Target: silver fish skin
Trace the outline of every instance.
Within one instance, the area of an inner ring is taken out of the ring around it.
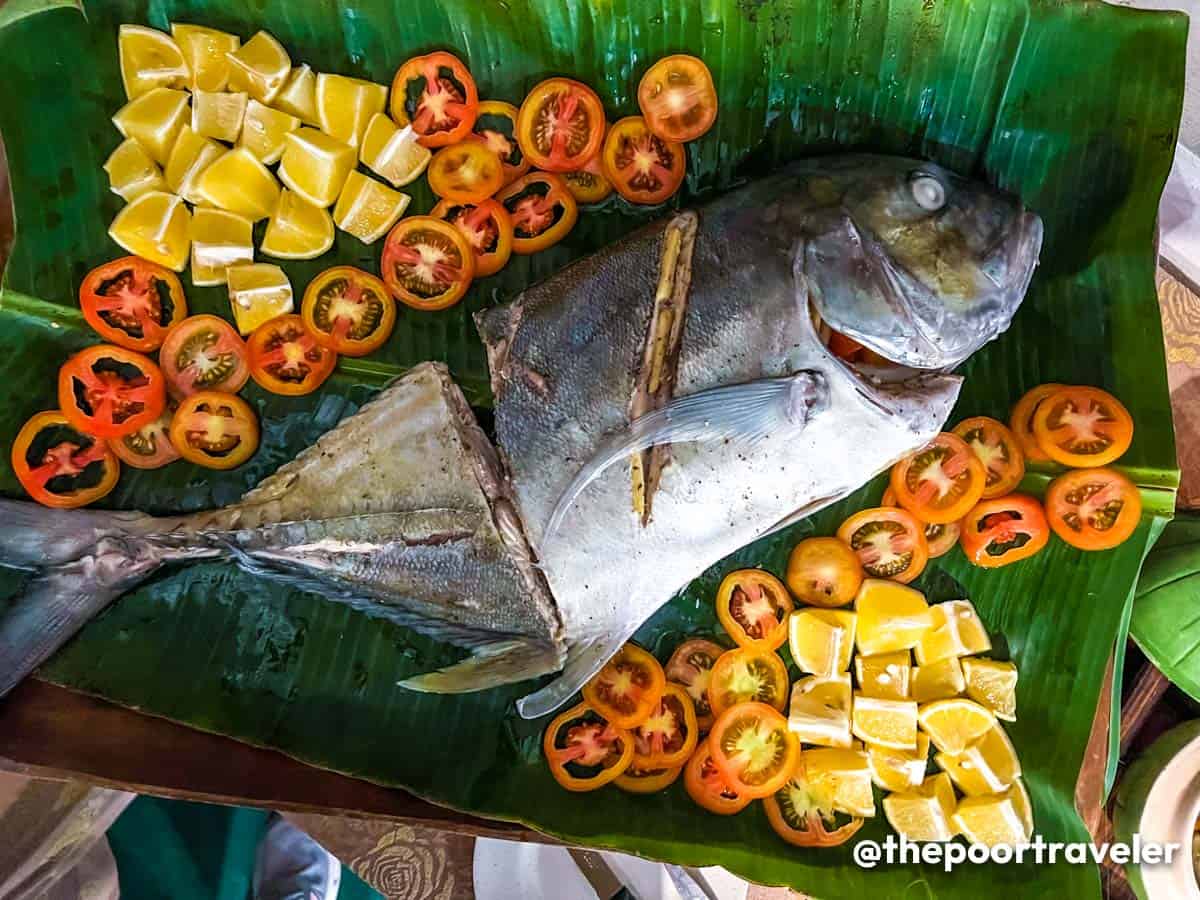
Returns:
[[[698,227],[682,218],[648,227],[524,292],[516,301],[476,318],[489,351],[496,402],[496,438],[520,513],[562,617],[569,648],[562,677],[517,703],[522,716],[537,718],[564,704],[658,608],[710,565],[765,534],[844,497],[940,432],[958,395],[961,379],[943,372],[1006,328],[1026,291],[1041,244],[1041,222],[1012,198],[919,161],[855,157],[805,163],[718,199],[698,211]],[[671,231],[696,227],[683,331],[670,402],[635,419],[641,363],[656,332],[656,297]],[[632,508],[629,460],[632,454],[670,443],[670,461],[661,472],[648,521]],[[821,339],[830,323],[895,365],[851,367],[831,354]]]

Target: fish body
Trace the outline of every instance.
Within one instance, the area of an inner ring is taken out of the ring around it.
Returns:
[[[562,705],[650,615],[699,573],[745,544],[843,497],[939,432],[962,382],[947,371],[1006,328],[1028,285],[1041,241],[1041,224],[1012,198],[919,161],[853,157],[807,162],[636,232],[478,317],[495,393],[496,448],[488,442],[442,367],[420,366],[228,509],[169,520],[126,514],[56,513],[4,500],[0,514],[18,516],[32,536],[0,539],[0,556],[36,570],[27,594],[45,603],[39,611],[20,600],[0,626],[0,695],[115,596],[165,561],[219,556],[474,650],[462,664],[405,681],[410,688],[435,691],[475,690],[563,669],[563,676],[519,703],[521,714],[534,717]],[[834,330],[866,348],[852,365],[826,346]],[[81,581],[81,568],[113,572],[108,580]]]

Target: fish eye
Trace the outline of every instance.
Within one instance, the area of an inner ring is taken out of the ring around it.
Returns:
[[[917,175],[910,181],[910,188],[914,200],[922,209],[932,212],[939,210],[946,204],[946,191],[941,182],[934,176],[922,173]]]

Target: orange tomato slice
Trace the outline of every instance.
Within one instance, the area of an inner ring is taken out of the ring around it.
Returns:
[[[1123,405],[1112,395],[1098,388],[1073,386],[1058,389],[1040,403],[1033,417],[1033,433],[1042,451],[1055,461],[1071,467],[1099,467],[1115,462],[1131,445],[1134,428],[1132,417]]]
[[[32,499],[44,506],[63,509],[81,507],[102,498],[112,491],[119,479],[120,465],[106,441],[82,432],[69,423],[60,410],[38,412],[26,422],[17,435],[11,451],[11,462],[17,479]]]
[[[935,437],[927,446],[903,459],[892,468],[890,482],[899,504],[922,522],[937,524],[957,521],[981,499],[986,483],[986,473],[983,465],[964,441],[956,435],[944,432]]]
[[[864,576],[863,567],[857,555],[845,542],[833,537],[817,537],[803,540],[794,547],[789,557],[785,579],[789,589],[795,597],[807,604],[829,608],[847,605],[854,600]]]
[[[442,199],[460,203],[477,203],[493,195],[504,184],[504,174],[501,160],[483,144],[471,141],[466,141],[440,149],[434,156],[426,169],[431,190]]]
[[[80,306],[85,319],[105,340],[122,347],[142,352],[150,352],[159,348],[169,328],[187,316],[187,305],[181,282],[174,272],[162,266],[135,256],[127,256],[106,263],[90,271],[81,284],[79,291]]]
[[[610,128],[604,141],[602,161],[605,174],[620,195],[632,203],[653,205],[663,202],[676,192],[682,183],[686,167],[685,151],[682,144],[662,138],[652,132],[641,116],[621,118]]]
[[[1033,416],[1041,402],[1064,385],[1057,383],[1045,383],[1029,390],[1019,399],[1012,411],[1009,424],[1027,461],[1047,462],[1051,459],[1040,447],[1033,433]]]
[[[666,679],[662,667],[652,655],[634,644],[626,643],[582,689],[584,700],[595,710],[619,728],[632,729],[644,722],[658,705],[666,689]]]
[[[662,769],[653,769],[641,770],[632,765],[616,778],[613,783],[620,789],[629,793],[638,794],[653,794],[664,790],[676,781],[685,769],[683,765]]]
[[[316,337],[307,329],[301,316],[289,314],[276,317],[260,325],[247,339],[247,351],[251,376],[260,387],[273,393],[288,396],[300,396],[316,391],[333,372],[338,357],[335,352],[317,341]]]
[[[718,815],[734,815],[748,806],[753,799],[739,794],[723,776],[713,760],[707,739],[699,744],[685,768],[684,786],[687,793],[696,804],[708,811]]]
[[[162,371],[151,359],[139,353],[113,345],[102,344],[87,348],[70,357],[59,370],[58,383],[59,406],[68,422],[79,431],[105,438],[116,438],[133,433],[157,419],[166,406],[166,383]]]
[[[698,138],[710,129],[717,115],[718,101],[711,73],[706,65],[698,58],[684,54],[675,54],[661,59],[649,68],[640,81],[637,95],[639,106],[651,131],[664,139],[677,142],[685,142]]]
[[[1140,523],[1142,507],[1140,494],[1136,486],[1122,474],[1107,468],[1090,468],[1068,472],[1053,480],[1047,490],[1045,501],[1047,519],[1052,530],[1067,543],[1082,550],[1104,550],[1114,548],[1130,537]]]
[[[1049,527],[1041,504],[1034,498],[1020,494],[1011,494],[1003,497],[984,500],[968,513],[962,521],[961,545],[968,559],[975,565],[986,568],[997,568],[1033,556],[1045,546],[1049,537]]]
[[[495,199],[486,199],[477,204],[461,204],[442,199],[429,214],[451,223],[463,234],[475,254],[475,277],[485,277],[500,271],[507,263],[513,250],[513,225],[507,211]]]
[[[961,531],[960,522],[942,523],[931,523],[921,522],[927,545],[928,555],[930,559],[941,557],[950,551],[958,543]],[[881,507],[898,507],[895,491],[889,484],[885,490],[881,500]]]
[[[1024,455],[1015,436],[1009,428],[1002,423],[990,417],[980,416],[966,419],[956,426],[952,433],[962,438],[983,465],[986,473],[986,481],[982,497],[986,499],[1003,496],[1013,491],[1021,481],[1025,473]]]
[[[787,720],[777,709],[762,703],[748,702],[734,705],[718,716],[708,740],[714,764],[734,791],[741,796],[758,799],[770,796],[783,787],[792,776],[800,760],[800,742],[788,728]]]
[[[867,576],[878,578],[887,578],[906,584],[922,573],[929,558],[929,550],[922,525],[911,513],[899,508],[879,507],[860,511],[847,519],[838,529],[837,537],[851,547],[857,555]]]
[[[771,650],[758,647],[741,647],[722,653],[714,665],[708,689],[709,706],[717,719],[728,709],[738,704],[752,701],[765,704],[782,711],[787,703],[789,685],[787,670],[781,658]]]
[[[172,419],[170,429],[171,442],[182,458],[207,468],[223,470],[234,468],[249,459],[258,448],[260,435],[258,420],[249,404],[236,395],[213,391],[202,391],[190,395],[181,402]]]
[[[555,77],[541,82],[530,91],[521,105],[517,121],[517,138],[522,151],[533,167],[550,172],[564,172],[582,168],[599,150],[604,136],[606,121],[602,104],[596,93],[584,83],[569,78]]]
[[[513,252],[519,255],[529,255],[548,248],[562,240],[572,229],[578,218],[578,207],[573,195],[559,175],[535,171],[517,179],[502,190],[496,198],[509,214],[513,228]]]
[[[570,792],[585,792],[595,790],[615,780],[629,768],[633,758],[633,741],[628,731],[613,724],[586,703],[581,703],[557,716],[546,729],[543,738],[543,751],[555,780]]]
[[[770,825],[783,840],[797,847],[833,847],[844,843],[860,829],[864,821],[861,817],[852,817],[847,824],[834,828],[827,827],[836,823],[836,814],[832,808],[821,806],[804,773],[803,756],[794,774],[779,790],[762,801]]]
[[[464,64],[452,54],[440,51],[410,59],[401,66],[394,77],[390,93],[390,110],[392,118],[401,126],[411,124],[418,137],[418,142],[431,149],[456,143],[470,134],[478,113],[478,94],[475,82]]]
[[[703,639],[691,639],[678,646],[673,653],[665,668],[665,675],[668,681],[683,686],[693,702],[700,731],[705,733],[710,729],[714,719],[708,697],[708,687],[711,682],[712,670],[717,659],[725,652],[725,648],[711,641]]]
[[[668,683],[661,698],[646,720],[632,730],[634,745],[634,765],[641,769],[670,768],[684,765],[690,757],[699,739],[699,729],[694,705],[686,690],[678,684]]]
[[[785,585],[772,574],[759,569],[741,569],[730,573],[722,581],[716,597],[716,610],[718,618],[725,630],[739,646],[755,647],[773,651],[787,641],[787,617],[794,607]]]
[[[399,220],[386,237],[381,260],[381,273],[383,280],[397,300],[415,309],[430,311],[445,309],[457,303],[466,292],[475,274],[475,255],[468,241],[455,226],[433,216],[413,216]]]
[[[515,106],[503,101],[484,101],[479,103],[478,114],[471,133],[466,139],[480,142],[495,154],[502,164],[505,185],[525,174],[531,165],[524,156],[516,137],[516,124],[519,111]]]
[[[396,305],[386,285],[377,277],[353,266],[336,266],[321,272],[308,285],[302,302],[301,315],[305,327],[317,342],[339,354],[355,357],[365,356],[380,348],[391,335],[396,320]]]

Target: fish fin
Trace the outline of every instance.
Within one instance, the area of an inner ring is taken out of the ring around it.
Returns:
[[[787,377],[766,379],[714,388],[681,397],[632,421],[625,429],[605,439],[560,496],[543,535],[542,546],[546,545],[560,528],[569,508],[589,485],[613,464],[650,447],[676,443],[712,443],[736,441],[751,445],[786,428],[803,427],[810,415],[828,402],[828,389],[823,375],[814,371],[803,371]]]
[[[535,719],[551,713],[567,703],[576,692],[612,658],[640,625],[639,621],[626,631],[618,632],[589,641],[579,643],[571,647],[561,675],[542,688],[518,700],[516,704],[518,712],[524,719]]]
[[[517,639],[509,639],[478,646],[472,656],[456,664],[431,672],[406,679],[398,683],[401,687],[415,691],[433,693],[463,693],[522,681],[557,671],[562,665],[561,656],[552,645],[540,642]]]
[[[20,568],[37,568],[65,563],[79,558],[93,548],[105,534],[125,535],[146,533],[156,528],[154,518],[140,513],[48,508],[29,502],[0,499],[0,563]]]

